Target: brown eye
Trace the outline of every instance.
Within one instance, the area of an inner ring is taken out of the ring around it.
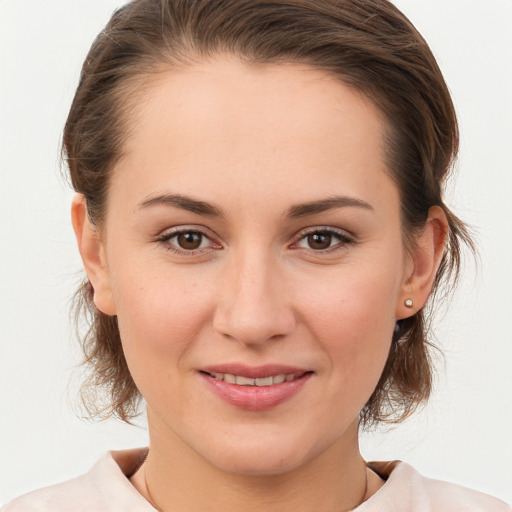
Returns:
[[[176,241],[179,247],[186,250],[195,250],[201,247],[203,239],[203,234],[198,232],[186,232],[176,235]]]
[[[349,246],[355,243],[354,239],[347,235],[344,231],[332,228],[326,227],[324,228],[312,229],[308,232],[304,233],[302,237],[294,244],[294,248],[306,249],[306,250],[315,252],[319,254],[325,254],[345,249]]]
[[[332,235],[325,233],[315,233],[307,236],[307,243],[310,248],[314,250],[324,250],[330,247],[332,242]]]

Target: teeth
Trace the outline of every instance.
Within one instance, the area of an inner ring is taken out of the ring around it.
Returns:
[[[228,374],[224,374],[223,379],[221,379],[229,383],[235,384],[236,382],[236,378],[234,375]]]
[[[278,375],[274,377],[273,376],[273,380],[274,384],[278,384],[286,381],[286,375],[284,374],[280,374],[282,375]]]
[[[218,380],[223,380],[226,382],[243,386],[256,386],[261,387],[270,386],[274,384],[279,384],[285,382],[291,382],[299,375],[293,374],[282,374],[260,378],[250,378],[242,376],[237,376],[230,374],[215,373],[210,375]]]
[[[271,377],[261,378],[256,378],[255,381],[256,386],[268,386],[274,384],[273,377],[269,376]]]
[[[236,383],[237,385],[248,386],[253,386],[255,382],[255,379],[248,378],[241,376],[236,376]]]

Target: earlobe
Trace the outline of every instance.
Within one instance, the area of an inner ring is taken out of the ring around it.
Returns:
[[[396,318],[401,319],[409,317],[422,308],[428,300],[435,278],[438,269],[444,254],[448,231],[448,223],[446,215],[441,207],[435,206],[430,208],[426,224],[423,231],[415,240],[415,246],[410,257],[410,264],[405,274],[400,297],[397,305]]]
[[[116,308],[113,298],[105,255],[104,246],[101,242],[98,229],[90,222],[87,211],[86,198],[81,194],[76,194],[72,202],[71,213],[72,223],[76,238],[79,251],[88,277],[93,288],[93,298],[95,306],[102,312],[108,315],[112,316],[116,315]]]

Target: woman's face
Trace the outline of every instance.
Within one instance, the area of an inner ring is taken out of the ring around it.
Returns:
[[[383,123],[374,105],[320,70],[297,64],[247,66],[234,59],[220,58],[183,70],[166,72],[148,87],[129,122],[131,130],[123,158],[115,168],[110,187],[100,255],[105,286],[96,286],[96,305],[105,312],[117,315],[125,354],[133,378],[147,403],[151,439],[185,447],[216,467],[245,474],[277,473],[290,470],[338,447],[357,449],[357,415],[375,388],[385,364],[396,319],[405,315],[403,303],[413,265],[404,251],[401,236],[399,194],[386,169],[383,142]]]

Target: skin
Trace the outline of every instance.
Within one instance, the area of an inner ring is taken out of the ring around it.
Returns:
[[[147,404],[150,445],[149,456],[131,483],[161,510],[205,511],[215,502],[215,510],[338,511],[354,507],[377,491],[383,482],[367,468],[358,448],[358,413],[375,388],[386,360],[396,320],[413,314],[426,303],[443,249],[447,228],[443,211],[434,207],[412,254],[404,249],[400,221],[399,193],[386,168],[382,133],[385,126],[378,110],[369,100],[319,70],[297,64],[248,66],[231,57],[221,56],[187,69],[165,72],[145,91],[143,100],[135,107],[123,156],[113,172],[105,221],[98,232],[87,219],[83,197],[77,195],[72,206],[73,222],[85,267],[95,290],[94,303],[104,313],[118,317],[123,346],[130,371]],[[273,363],[303,367],[314,373],[297,395],[268,411],[246,411],[223,401],[209,390],[197,370],[209,365],[228,362],[258,365]],[[185,197],[211,204],[217,215],[198,213],[157,199],[165,195]],[[331,199],[335,196],[359,201],[290,216],[295,206]],[[176,230],[200,233],[197,250],[180,248]],[[414,299],[413,309],[403,305],[406,298]]]

